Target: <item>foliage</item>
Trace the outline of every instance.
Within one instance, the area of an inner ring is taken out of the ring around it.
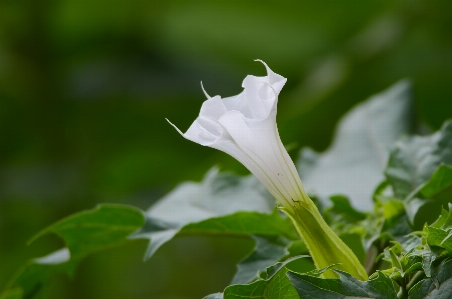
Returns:
[[[78,264],[88,255],[136,239],[149,240],[144,259],[149,259],[166,242],[181,236],[206,235],[236,238],[251,238],[255,243],[254,248],[238,265],[231,284],[221,292],[204,297],[210,299],[257,298],[273,299],[280,298],[350,298],[355,297],[376,298],[449,298],[452,286],[452,155],[452,121],[447,121],[437,132],[427,136],[402,136],[387,154],[387,163],[380,183],[372,179],[374,191],[368,194],[368,201],[373,203],[373,211],[358,211],[344,190],[344,195],[332,195],[317,202],[327,222],[362,261],[371,277],[368,281],[360,281],[345,272],[333,269],[336,265],[314,270],[306,249],[289,219],[275,208],[273,200],[253,176],[242,177],[212,169],[200,183],[189,182],[181,184],[146,211],[127,205],[103,204],[94,209],[70,216],[44,229],[34,237],[32,241],[48,234],[55,234],[65,243],[64,247],[46,256],[31,260],[23,266],[9,282],[0,298],[4,299],[23,298],[46,298],[46,287],[54,273],[64,273],[74,276]],[[393,141],[394,136],[385,136],[381,126],[385,119],[392,120],[384,124],[402,134],[407,126],[406,119],[401,120],[407,108],[409,84],[405,81],[400,83],[357,107],[345,116],[337,133],[337,142],[328,153],[317,155],[310,165],[304,149],[300,165],[301,176],[308,181],[310,176],[318,177],[328,173],[333,161],[344,159],[364,177],[367,170],[373,175],[378,167],[369,167],[370,160],[350,153],[361,138],[369,145],[370,136],[379,135],[375,140],[379,151],[384,151],[383,145]],[[353,134],[353,128],[362,125],[370,126],[366,133],[358,129],[358,138],[352,141],[343,136]],[[343,164],[343,177],[356,177],[357,183],[364,182]],[[327,279],[322,276],[325,271],[334,271],[340,278]],[[370,110],[374,121],[369,121],[365,116]],[[395,105],[401,109],[391,110]]]

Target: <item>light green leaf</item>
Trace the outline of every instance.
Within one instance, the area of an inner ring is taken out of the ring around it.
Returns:
[[[382,93],[373,96],[350,111],[340,121],[331,147],[324,153],[318,154],[307,148],[302,150],[298,165],[302,180],[308,191],[316,194],[321,198],[325,199],[334,194],[344,194],[350,198],[353,206],[361,210],[370,210],[372,206],[372,192],[379,183],[385,179],[382,173],[387,162],[388,156],[387,150],[402,134],[407,133],[410,129],[411,93],[411,87],[408,81],[401,81]]]

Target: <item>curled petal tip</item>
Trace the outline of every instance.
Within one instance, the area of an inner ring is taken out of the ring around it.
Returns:
[[[210,99],[211,98],[205,90],[203,86],[203,84],[201,80],[201,85],[203,92],[208,99]]]
[[[256,59],[253,61],[257,62],[261,62],[266,68],[268,68],[267,64],[263,61],[260,59]]]
[[[273,73],[266,63],[262,60],[260,59],[255,59],[254,61],[262,63],[265,67],[267,71],[268,74]]]
[[[172,123],[166,118],[165,118],[169,124],[173,126],[177,131],[177,132],[183,136],[184,136],[184,133],[179,130],[181,129],[179,129]]]

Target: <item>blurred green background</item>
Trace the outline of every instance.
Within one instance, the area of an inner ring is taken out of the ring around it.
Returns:
[[[28,258],[44,255],[62,245],[57,238],[47,237],[29,246],[25,243],[39,230],[65,216],[103,202],[131,204],[145,209],[180,182],[186,180],[199,180],[213,164],[243,174],[247,171],[234,160],[221,153],[185,140],[165,121],[166,117],[185,131],[197,115],[204,98],[200,85],[201,79],[209,94],[227,96],[241,92],[241,82],[247,74],[264,75],[266,70],[253,59],[263,59],[274,71],[289,79],[279,101],[278,125],[283,142],[292,148],[291,155],[296,158],[299,147],[308,145],[320,151],[327,148],[339,117],[357,103],[386,88],[402,78],[409,78],[413,81],[417,123],[433,130],[438,128],[446,118],[452,117],[452,2],[411,0],[399,1],[186,1],[17,0],[0,0],[0,288]],[[198,298],[223,289],[231,280],[236,264],[253,245],[250,240],[198,237],[176,239],[163,246],[149,262],[142,262],[146,242],[139,241],[89,257],[80,265],[75,278],[53,277],[48,298],[158,298],[167,299]]]

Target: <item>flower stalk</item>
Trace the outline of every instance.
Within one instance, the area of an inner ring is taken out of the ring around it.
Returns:
[[[262,60],[267,72],[267,77],[246,76],[241,86],[245,89],[238,95],[222,99],[220,96],[211,97],[204,91],[207,99],[203,104],[198,118],[192,124],[186,133],[182,133],[177,127],[170,122],[182,136],[194,142],[220,150],[232,156],[249,169],[276,199],[281,204],[280,209],[290,217],[301,237],[305,242],[317,268],[320,269],[335,264],[339,264],[337,268],[346,271],[358,279],[367,280],[366,271],[352,251],[331,229],[324,220],[315,205],[306,193],[294,164],[284,147],[279,136],[276,121],[278,95],[287,80],[274,72]],[[336,277],[335,273],[331,271],[325,271],[323,277]]]

